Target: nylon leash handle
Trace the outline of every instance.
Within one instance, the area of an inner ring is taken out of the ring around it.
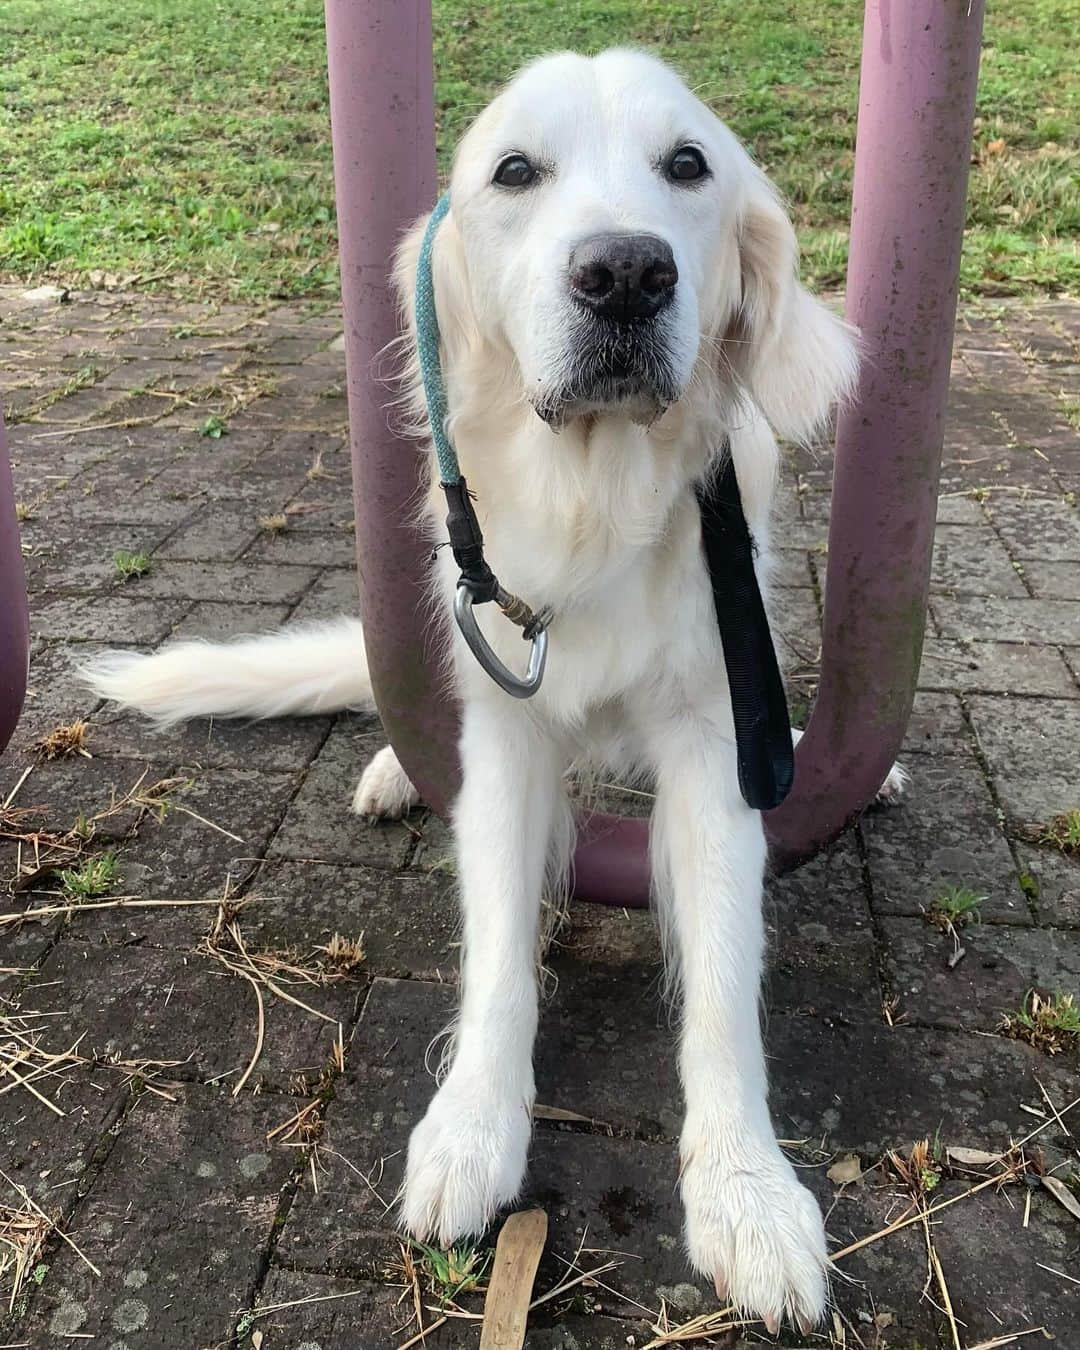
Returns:
[[[754,568],[754,544],[743,510],[731,451],[719,479],[695,488],[702,518],[702,535],[729,684],[736,737],[739,789],[750,808],[764,811],[776,808],[788,795],[794,782],[794,754],[786,697],[767,616]]]

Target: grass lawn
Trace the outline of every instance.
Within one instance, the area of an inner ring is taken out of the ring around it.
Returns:
[[[229,298],[336,294],[337,282],[321,0],[0,0],[0,277],[109,285],[126,278],[146,287]],[[853,149],[862,4],[857,0],[687,0],[436,0],[439,142],[444,159],[464,125],[511,69],[532,55],[557,47],[592,49],[618,42],[650,45],[677,62],[777,180],[792,203],[804,247],[806,274],[820,286],[843,282]],[[990,5],[983,59],[963,277],[966,289],[992,295],[1078,288],[1079,282],[1077,148],[1080,114],[1075,61],[1075,0],[1001,0]]]

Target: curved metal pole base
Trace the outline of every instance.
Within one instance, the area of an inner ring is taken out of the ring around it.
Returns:
[[[797,751],[795,791],[765,822],[776,866],[793,866],[827,843],[872,799],[898,752],[912,705],[922,647],[984,0],[866,0],[847,311],[862,333],[865,355],[857,395],[838,423],[820,687],[815,710]],[[426,801],[443,815],[457,788],[456,710],[440,678],[426,611],[425,542],[411,522],[421,475],[420,455],[390,432],[374,361],[397,331],[387,263],[402,229],[435,200],[430,0],[325,0],[362,606],[372,683],[384,725],[403,765]],[[648,903],[647,822],[596,815],[584,822],[575,862],[576,894],[583,898],[631,906]]]

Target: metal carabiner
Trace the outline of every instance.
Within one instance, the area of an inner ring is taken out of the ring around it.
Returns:
[[[464,639],[480,665],[501,688],[516,699],[531,698],[540,688],[544,673],[547,650],[546,621],[542,615],[533,633],[527,671],[523,680],[507,668],[493,651],[480,630],[473,611],[474,595],[469,585],[459,584],[455,592],[454,611],[456,621]]]

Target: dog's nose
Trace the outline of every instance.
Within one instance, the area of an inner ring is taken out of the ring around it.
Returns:
[[[621,323],[653,317],[672,300],[679,273],[670,246],[657,237],[649,234],[606,233],[587,238],[571,252],[569,267],[569,281],[574,298],[599,316]]]

